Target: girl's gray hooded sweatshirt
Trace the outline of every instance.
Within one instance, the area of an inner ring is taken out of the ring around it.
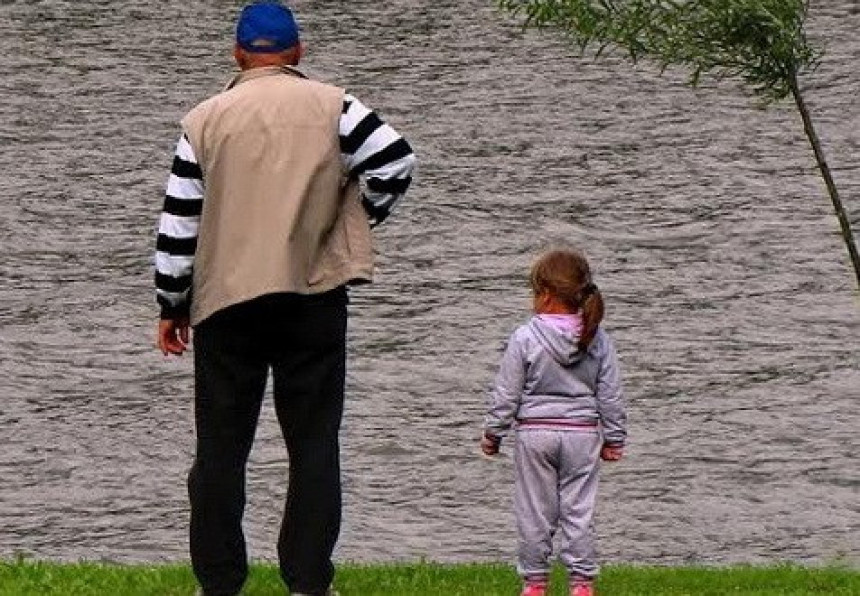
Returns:
[[[605,444],[623,445],[626,438],[626,414],[617,356],[612,340],[601,327],[585,354],[577,349],[578,336],[572,330],[561,330],[538,316],[533,316],[528,323],[518,328],[510,337],[491,394],[485,429],[491,434],[501,438],[517,421],[531,420],[568,422],[601,425]]]

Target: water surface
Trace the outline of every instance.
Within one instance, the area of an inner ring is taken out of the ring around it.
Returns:
[[[297,1],[308,47],[305,65],[313,76],[345,86],[408,137],[421,159],[416,187],[377,235],[377,283],[352,293],[347,413],[343,433],[345,523],[337,554],[340,560],[509,561],[514,554],[510,457],[491,463],[478,456],[477,443],[486,392],[508,333],[528,316],[527,269],[540,249],[563,240],[586,250],[608,302],[607,326],[616,338],[625,373],[631,437],[626,460],[605,468],[597,522],[604,561],[698,563],[860,560],[858,439],[860,390],[860,299],[834,217],[797,116],[790,103],[762,109],[736,84],[707,82],[695,91],[683,85],[685,73],[628,65],[621,57],[581,58],[553,33],[524,32],[490,3],[476,0]],[[0,556],[26,553],[40,558],[152,561],[187,559],[185,478],[192,451],[191,359],[164,360],[154,348],[155,310],[151,268],[155,225],[181,116],[198,101],[217,91],[231,74],[230,37],[239,2],[0,1],[0,51],[7,57],[0,85],[0,195]],[[860,77],[860,14],[850,0],[822,0],[813,5],[809,33],[828,50],[821,67],[802,81],[838,183],[860,229]],[[264,412],[250,468],[246,525],[252,557],[272,560],[288,464],[269,402]]]

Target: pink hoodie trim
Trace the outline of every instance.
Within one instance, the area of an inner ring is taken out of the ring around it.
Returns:
[[[572,332],[575,337],[579,337],[582,332],[583,324],[581,315],[577,314],[538,314],[537,316],[543,321],[549,324],[560,332]]]

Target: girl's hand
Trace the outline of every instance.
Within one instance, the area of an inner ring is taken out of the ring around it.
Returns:
[[[623,453],[623,447],[619,446],[614,446],[604,445],[601,450],[600,454],[600,458],[605,461],[618,461],[622,459]]]
[[[501,441],[501,438],[489,433],[484,433],[481,439],[480,445],[483,453],[488,456],[493,456],[498,454]]]

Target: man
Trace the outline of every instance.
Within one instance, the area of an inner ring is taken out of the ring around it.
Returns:
[[[193,569],[205,595],[238,594],[249,570],[242,523],[245,500],[245,472],[270,368],[275,406],[289,455],[289,484],[278,549],[282,577],[293,594],[329,594],[334,572],[331,556],[340,531],[341,497],[338,436],[344,403],[347,284],[370,281],[372,270],[371,226],[381,223],[410,184],[416,160],[408,143],[375,114],[341,89],[309,80],[296,69],[303,52],[292,11],[278,2],[256,2],[243,8],[236,27],[235,60],[241,71],[223,92],[199,104],[186,115],[171,172],[157,240],[156,283],[161,312],[157,344],[164,354],[183,354],[194,329],[196,455],[188,480],[191,509],[190,546]]]

